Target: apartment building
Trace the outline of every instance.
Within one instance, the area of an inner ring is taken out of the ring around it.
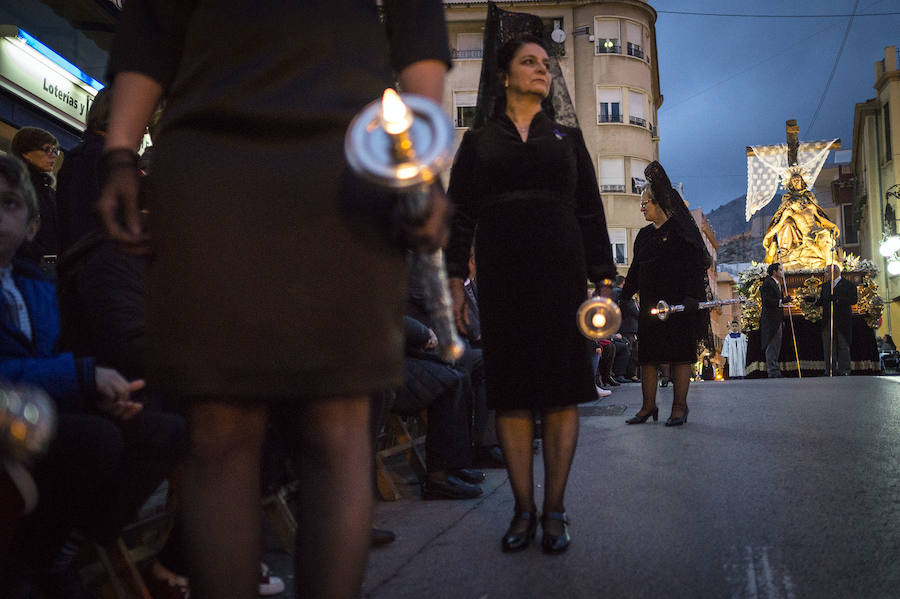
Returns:
[[[589,151],[594,160],[607,218],[614,257],[623,275],[630,263],[634,236],[646,224],[639,211],[639,193],[634,178],[643,179],[643,170],[649,162],[658,159],[659,134],[657,124],[657,112],[662,102],[656,53],[655,10],[643,0],[573,1],[545,2],[523,0],[497,3],[504,10],[534,14],[544,21],[548,48],[557,57]],[[454,117],[458,141],[471,123],[474,113],[481,68],[483,30],[487,1],[449,0],[444,2],[454,66],[448,77],[443,107]]]
[[[900,211],[900,69],[900,53],[895,46],[887,46],[884,52],[884,58],[874,63],[874,86],[876,97],[855,105],[852,153],[852,167],[856,182],[853,204],[860,214],[858,237],[861,257],[873,259],[880,269],[878,284],[881,295],[886,299],[886,309],[877,335],[893,334],[892,327],[895,323],[900,328],[900,238],[898,234]]]

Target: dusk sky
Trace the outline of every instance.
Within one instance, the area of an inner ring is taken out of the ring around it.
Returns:
[[[851,150],[854,105],[874,97],[874,63],[884,57],[884,46],[900,46],[900,0],[663,0],[649,0],[659,14],[656,26],[661,91],[665,99],[657,115],[660,133],[660,161],[674,182],[683,182],[687,201],[707,212],[747,192],[745,146],[785,143],[785,120],[797,119],[801,141],[840,138],[844,150]],[[734,16],[699,16],[673,13],[695,12],[764,15],[850,15],[858,5],[827,94],[825,90],[851,17],[827,18],[757,18]],[[896,13],[891,15],[863,16],[867,13]],[[820,109],[812,122],[824,93]]]

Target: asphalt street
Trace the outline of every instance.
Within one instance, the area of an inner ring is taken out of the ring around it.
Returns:
[[[363,595],[378,599],[552,597],[895,598],[900,596],[900,378],[883,376],[701,382],[692,384],[688,400],[691,412],[685,427],[663,427],[671,405],[671,387],[659,390],[660,422],[628,427],[623,421],[640,409],[640,385],[622,385],[608,398],[581,407],[581,434],[566,499],[573,541],[567,554],[544,556],[537,541],[523,553],[503,554],[499,542],[512,514],[513,502],[505,470],[489,470],[482,498],[464,501],[421,501],[414,486],[403,487],[404,499],[377,505],[377,526],[395,530],[398,538],[392,545],[371,551]],[[288,562],[270,554],[289,583]],[[536,481],[542,481],[541,458],[535,458]]]

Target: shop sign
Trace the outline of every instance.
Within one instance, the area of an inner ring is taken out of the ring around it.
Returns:
[[[35,105],[61,120],[78,129],[85,129],[89,109],[97,90],[81,81],[46,57],[40,54],[17,37],[8,35],[7,26],[2,26],[0,41],[0,86]]]

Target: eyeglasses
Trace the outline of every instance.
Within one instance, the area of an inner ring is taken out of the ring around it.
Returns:
[[[60,154],[59,148],[54,146],[46,145],[40,148],[40,149],[48,155],[57,156]]]

